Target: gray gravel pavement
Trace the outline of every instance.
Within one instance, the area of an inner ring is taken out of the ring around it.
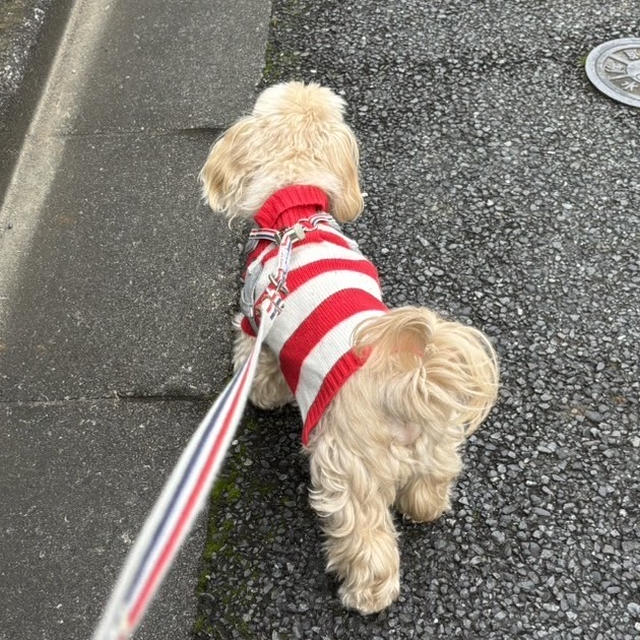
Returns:
[[[264,84],[287,79],[317,80],[343,93],[349,104],[348,118],[362,142],[362,184],[368,194],[364,216],[348,229],[378,266],[389,304],[419,303],[481,327],[494,339],[501,358],[503,387],[498,407],[465,448],[466,469],[456,489],[452,512],[430,527],[399,521],[403,584],[399,601],[385,612],[367,618],[341,609],[333,579],[325,574],[318,525],[307,503],[308,473],[299,445],[299,418],[293,408],[270,414],[250,409],[214,495],[195,638],[363,638],[576,638],[626,640],[640,637],[640,461],[638,344],[640,340],[640,111],[614,103],[590,86],[582,66],[591,47],[613,38],[640,35],[640,7],[636,2],[580,0],[528,2],[420,1],[399,2],[275,0]]]

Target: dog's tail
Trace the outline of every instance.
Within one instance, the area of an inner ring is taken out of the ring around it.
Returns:
[[[476,429],[486,417],[496,400],[498,387],[498,364],[495,352],[486,336],[477,329],[444,319],[428,309],[413,307],[402,307],[364,323],[355,331],[355,353],[368,354],[366,369],[379,383],[379,393],[383,396],[382,402],[392,421],[444,433],[454,427],[465,426],[467,436]]]

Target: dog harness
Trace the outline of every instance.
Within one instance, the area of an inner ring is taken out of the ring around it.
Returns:
[[[265,341],[279,359],[281,371],[298,404],[303,422],[302,441],[306,446],[310,434],[336,393],[350,376],[364,364],[365,358],[356,356],[352,349],[354,329],[364,320],[384,314],[389,309],[383,304],[377,270],[374,265],[362,255],[356,243],[342,234],[335,220],[325,213],[329,206],[327,195],[317,187],[296,185],[279,190],[268,199],[254,217],[257,227],[252,233],[254,240],[250,241],[241,300],[243,315],[241,329],[248,335],[255,336],[257,325],[256,308],[267,293],[279,268],[277,245],[284,233],[293,238],[285,285],[280,292],[284,300],[284,310],[275,319]]]

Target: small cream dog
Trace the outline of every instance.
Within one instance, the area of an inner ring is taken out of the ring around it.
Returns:
[[[253,218],[258,226],[281,230],[301,223],[304,239],[294,246],[283,309],[262,348],[250,398],[256,406],[269,409],[297,401],[304,419],[303,442],[310,457],[312,487],[309,498],[324,527],[328,567],[342,579],[340,594],[343,604],[367,615],[389,606],[399,594],[399,553],[391,506],[415,522],[433,521],[450,508],[450,490],[462,467],[458,450],[463,440],[481,424],[496,400],[498,385],[497,358],[487,338],[478,330],[442,318],[427,308],[407,307],[389,310],[382,303],[375,268],[360,254],[355,243],[342,235],[331,219],[311,222],[314,215],[326,211],[340,224],[356,219],[363,209],[358,172],[359,154],[356,139],[343,119],[344,100],[320,85],[291,82],[268,87],[259,97],[251,115],[240,119],[214,144],[199,177],[212,210],[225,211],[228,218]],[[265,288],[276,252],[266,239],[252,249],[245,278],[258,293]],[[256,319],[237,317],[234,361],[237,370],[252,349]]]

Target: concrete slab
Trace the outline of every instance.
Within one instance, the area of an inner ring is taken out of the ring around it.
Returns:
[[[114,1],[108,4],[76,0],[48,78],[10,177],[0,216],[0,522],[1,535],[0,598],[7,612],[0,625],[0,640],[27,637],[86,640],[97,621],[124,557],[182,448],[229,373],[229,321],[237,296],[239,229],[232,233],[199,202],[197,175],[217,131],[215,123],[227,123],[249,108],[263,62],[269,2],[190,2],[188,11],[176,3]],[[136,638],[186,640],[195,619],[195,588],[204,535],[202,525],[193,533]]]
[[[10,404],[0,407],[0,530],[2,534],[2,559],[0,574],[3,612],[0,639],[39,638],[46,640],[88,640],[97,621],[120,567],[158,493],[193,430],[206,411],[208,403],[200,401],[135,402],[114,400],[67,403]],[[154,640],[161,636],[174,639],[185,639],[194,620],[195,588],[204,534],[203,528],[198,526],[188,538],[136,638]]]
[[[239,230],[231,234],[225,223],[199,201],[197,175],[213,137],[201,134],[192,136],[84,136],[66,140],[55,179],[43,202],[40,220],[20,271],[18,281],[5,303],[10,312],[0,357],[0,400],[40,401],[120,395],[147,396],[205,396],[220,388],[228,372],[230,323],[237,296]],[[8,234],[20,231],[21,219],[17,211]]]
[[[159,130],[225,126],[251,105],[256,81],[260,76],[270,13],[270,2],[263,0],[240,0],[236,2],[197,0],[189,2],[188,9],[181,3],[142,0],[133,3],[119,0],[99,9],[107,14],[90,52],[81,107],[58,122],[61,131],[82,132]],[[95,6],[90,3],[85,10],[95,12]]]

